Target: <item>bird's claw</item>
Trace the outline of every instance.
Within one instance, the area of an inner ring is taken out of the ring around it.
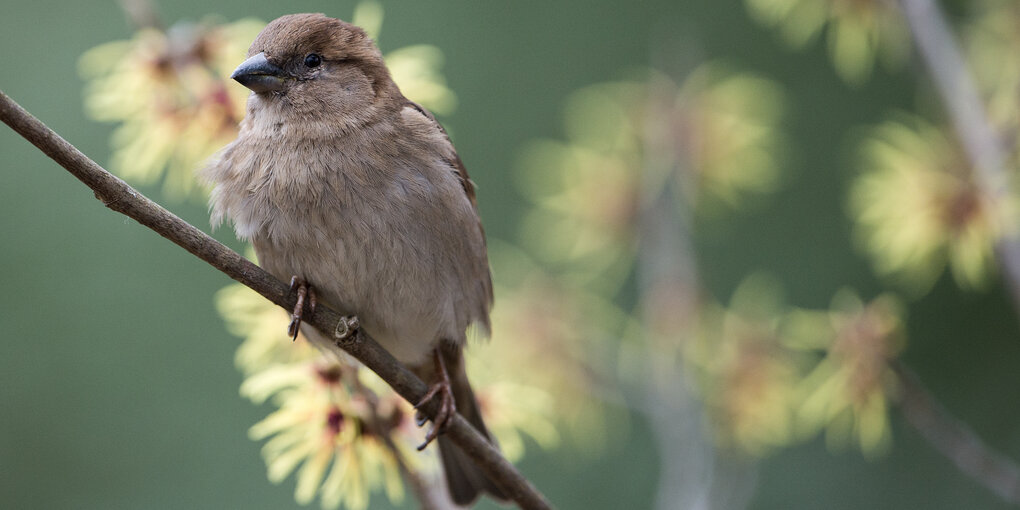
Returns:
[[[435,418],[432,426],[427,433],[423,443],[416,448],[420,451],[423,450],[444,431],[453,415],[456,413],[456,407],[453,395],[448,381],[440,381],[432,385],[428,393],[414,407],[418,409],[437,396],[440,398],[440,406]],[[425,423],[422,420],[420,425]]]
[[[417,418],[418,425],[422,426],[425,420],[419,409],[436,397],[440,397],[440,406],[433,421],[433,425],[427,433],[424,442],[416,448],[420,451],[423,450],[445,430],[453,416],[457,413],[456,405],[450,380],[441,357],[437,349],[434,353],[437,375],[439,380],[432,385],[429,390],[414,407],[419,410]]]
[[[297,301],[291,315],[291,320],[288,326],[287,333],[295,341],[299,330],[300,325],[302,322],[306,298],[309,303],[309,315],[314,314],[317,302],[316,296],[313,287],[303,278],[296,276],[292,276],[290,284],[291,291],[297,291]]]

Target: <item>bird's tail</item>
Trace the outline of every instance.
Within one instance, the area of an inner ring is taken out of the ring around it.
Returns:
[[[457,445],[441,434],[437,439],[442,463],[451,497],[456,504],[464,506],[471,504],[481,493],[486,493],[498,500],[506,500],[506,496],[475,464]],[[440,349],[450,378],[452,392],[458,412],[494,445],[495,443],[484,425],[477,402],[467,377],[460,347]]]

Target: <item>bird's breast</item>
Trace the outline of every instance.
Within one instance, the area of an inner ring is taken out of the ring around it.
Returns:
[[[221,166],[213,208],[231,219],[239,236],[252,241],[262,266],[284,282],[296,275],[308,279],[324,302],[344,314],[358,314],[366,330],[403,362],[422,357],[440,337],[462,342],[468,322],[484,321],[488,311],[488,273],[484,247],[475,212],[450,167],[442,160],[394,151],[388,145],[351,151],[348,143],[318,144],[307,140],[291,144],[287,149],[267,150],[265,142]]]

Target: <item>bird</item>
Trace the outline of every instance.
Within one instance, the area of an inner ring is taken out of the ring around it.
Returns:
[[[347,22],[320,14],[291,14],[272,21],[256,36],[244,60],[230,77],[251,90],[237,138],[215,155],[201,174],[213,186],[209,201],[213,226],[230,221],[238,238],[252,243],[260,266],[283,281],[289,281],[299,296],[288,333],[296,336],[298,329],[316,345],[329,345],[331,340],[301,321],[319,302],[357,320],[357,326],[425,380],[431,388],[419,406],[436,397],[441,408],[421,447],[436,439],[450,494],[456,504],[469,505],[483,492],[500,501],[505,495],[460,449],[441,434],[446,421],[458,411],[493,444],[466,374],[463,353],[469,326],[488,336],[493,294],[485,237],[476,202],[475,187],[445,130],[429,111],[405,97],[392,78],[378,48],[364,30]]]

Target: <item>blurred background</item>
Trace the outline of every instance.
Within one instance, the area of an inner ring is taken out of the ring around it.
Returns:
[[[235,1],[158,3],[155,17],[114,2],[36,1],[3,4],[0,88],[88,155],[197,227],[210,231],[204,190],[191,174],[214,150],[233,139],[246,90],[225,80],[263,23],[290,12],[319,12],[357,22],[374,34],[405,94],[434,110],[447,127],[477,187],[497,289],[493,342],[472,344],[473,379],[501,447],[558,508],[933,508],[1006,509],[1020,502],[1020,476],[1010,459],[1020,455],[1018,310],[995,255],[1015,230],[1015,200],[981,187],[895,2],[824,0],[368,3]],[[348,381],[331,380],[314,351],[283,336],[287,316],[236,288],[229,279],[143,227],[102,207],[89,190],[11,131],[0,130],[0,289],[0,506],[7,508],[160,508],[417,507],[390,459],[401,457],[430,480],[430,458],[399,453],[423,434],[404,424],[388,431],[401,446],[392,452],[356,434],[361,412],[409,414],[396,402],[366,411]],[[1012,1],[942,3],[1003,147],[1007,177],[1015,174],[1020,91],[1020,13]],[[225,226],[212,235],[241,252],[248,250]],[[386,399],[385,388],[361,374],[372,394]]]

